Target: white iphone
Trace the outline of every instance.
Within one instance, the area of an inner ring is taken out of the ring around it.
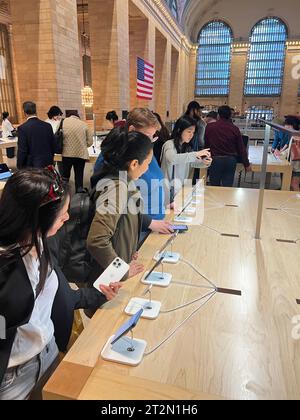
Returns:
[[[116,283],[120,281],[121,281],[128,272],[130,268],[131,267],[120,258],[116,258],[110,265],[101,275],[95,282],[93,286],[99,291],[101,292],[100,287],[101,285],[108,286],[112,283]]]

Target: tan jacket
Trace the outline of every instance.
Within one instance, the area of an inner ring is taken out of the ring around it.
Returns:
[[[123,259],[126,263],[130,263],[137,249],[143,221],[142,213],[134,214],[134,210],[142,201],[140,194],[137,190],[129,192],[127,184],[119,179],[109,179],[98,181],[97,188],[97,193],[99,197],[96,204],[96,213],[90,229],[87,241],[87,246],[90,253],[98,264],[99,270],[97,274],[100,275],[111,263],[117,257]]]
[[[85,122],[81,121],[78,117],[72,116],[70,118],[66,118],[63,123],[63,131],[64,139],[63,146],[63,150],[62,157],[79,158],[89,160],[88,147],[92,146],[93,142],[93,134],[89,129]]]

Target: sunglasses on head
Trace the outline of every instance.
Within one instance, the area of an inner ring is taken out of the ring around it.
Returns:
[[[46,170],[49,176],[53,179],[53,183],[51,185],[48,193],[44,198],[42,202],[40,207],[42,207],[48,204],[59,200],[63,197],[65,192],[63,187],[62,185],[62,181],[61,177],[53,165],[51,165],[46,168]]]

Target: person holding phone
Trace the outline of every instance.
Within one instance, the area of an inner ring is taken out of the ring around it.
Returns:
[[[141,242],[146,238],[151,231],[163,234],[168,234],[172,233],[170,225],[165,219],[166,214],[165,209],[165,205],[163,181],[164,178],[163,173],[154,155],[148,169],[136,182],[137,187],[140,191],[144,202],[144,213],[145,217],[148,216],[148,226],[144,225],[145,230],[142,233],[140,238]],[[129,132],[139,132],[149,137],[152,143],[160,126],[156,117],[148,108],[134,108],[128,115],[124,131]],[[101,153],[96,163],[94,172],[95,176],[102,170],[104,163],[104,158],[102,153]]]
[[[115,259],[119,257],[130,266],[128,277],[133,277],[144,271],[144,267],[137,262],[138,255],[137,253],[140,235],[147,220],[143,214],[143,202],[140,192],[136,187],[135,183],[148,169],[153,157],[153,146],[149,137],[145,134],[133,131],[129,133],[119,128],[115,128],[102,143],[102,152],[105,162],[101,171],[92,177],[92,185],[96,187],[95,197],[96,201],[96,211],[87,240],[87,247],[95,262],[90,278],[91,285]],[[88,317],[92,315],[91,311],[86,313]]]
[[[162,152],[162,167],[166,180],[166,196],[167,204],[172,204],[175,197],[182,187],[189,176],[190,169],[192,163],[200,163],[200,167],[207,168],[211,165],[212,161],[209,149],[202,150],[194,153],[190,143],[194,137],[197,123],[193,118],[185,115],[176,122],[172,135],[172,140],[167,141],[164,146]]]
[[[7,181],[0,202],[0,315],[6,321],[5,338],[0,340],[0,400],[20,400],[42,398],[38,393],[46,382],[57,365],[58,351],[65,352],[71,335],[75,309],[88,308],[95,310],[108,301],[115,298],[121,286],[119,283],[101,287],[103,294],[95,289],[72,290],[57,263],[58,250],[52,240],[58,231],[69,218],[68,211],[70,199],[69,191],[53,167],[45,169],[20,170]]]

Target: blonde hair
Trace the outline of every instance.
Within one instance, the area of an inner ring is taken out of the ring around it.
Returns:
[[[130,126],[134,126],[137,129],[142,129],[151,127],[155,128],[159,130],[161,128],[158,120],[156,116],[147,108],[134,108],[128,115],[128,116],[126,125],[128,129]]]

